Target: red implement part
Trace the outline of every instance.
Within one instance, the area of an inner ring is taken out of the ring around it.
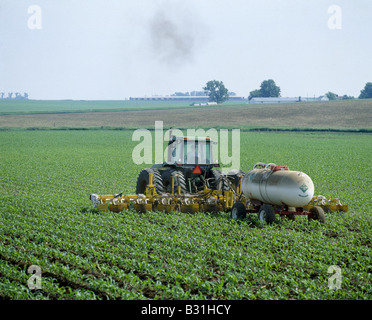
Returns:
[[[277,166],[279,165],[272,167],[271,170],[274,171],[284,170],[288,171],[289,170],[288,166]]]

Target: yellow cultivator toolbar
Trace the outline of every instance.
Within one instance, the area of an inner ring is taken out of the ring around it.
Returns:
[[[309,210],[311,208],[315,206],[319,206],[322,207],[325,212],[330,211],[338,211],[347,212],[348,210],[348,205],[342,204],[341,203],[339,198],[330,198],[332,197],[327,198],[323,196],[319,195],[313,197],[309,204],[304,207],[305,210]]]
[[[245,217],[248,212],[258,213],[260,219],[269,222],[273,221],[275,214],[292,218],[296,215],[307,215],[309,219],[314,219],[324,222],[324,212],[333,211],[348,211],[348,205],[342,205],[338,198],[326,198],[323,196],[314,196],[308,204],[302,207],[292,207],[285,205],[269,205],[258,200],[248,198],[242,191],[242,182],[244,177],[240,176],[236,184],[231,183],[227,178],[225,182],[226,190],[214,190],[209,188],[205,185],[203,190],[196,193],[182,193],[180,184],[177,181],[178,175],[173,176],[171,182],[171,188],[169,193],[157,193],[153,180],[153,174],[149,173],[149,181],[143,194],[125,195],[121,194],[107,195],[103,195],[91,194],[90,198],[93,204],[94,209],[101,211],[109,211],[118,212],[129,209],[133,209],[139,212],[154,211],[162,211],[167,213],[173,211],[179,211],[185,213],[231,211],[231,217],[236,219]]]
[[[137,211],[141,212],[152,211],[162,211],[166,212],[177,211],[192,213],[201,211],[204,212],[211,212],[226,211],[232,208],[234,201],[234,191],[225,191],[213,190],[206,187],[201,191],[195,194],[181,193],[181,188],[179,184],[175,189],[175,179],[179,179],[177,175],[172,178],[172,182],[171,193],[167,193],[157,194],[153,182],[153,174],[149,174],[149,183],[144,194],[132,195],[125,195],[121,194],[111,195],[101,195],[93,194],[89,197],[93,203],[95,209],[102,211],[108,211],[119,212],[133,207]]]

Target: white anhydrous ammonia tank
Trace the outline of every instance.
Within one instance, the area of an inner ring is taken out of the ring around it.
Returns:
[[[274,164],[267,164],[257,163],[252,170],[246,173],[242,181],[242,193],[248,198],[258,200],[264,203],[274,205],[286,205],[289,207],[302,207],[308,204],[312,199],[314,192],[314,185],[310,177],[305,173],[297,171],[291,171],[286,167],[281,167]],[[264,168],[255,168],[258,166],[262,166]]]

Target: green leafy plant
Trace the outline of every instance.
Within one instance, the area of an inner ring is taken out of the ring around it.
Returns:
[[[142,168],[131,161],[132,140],[130,131],[1,131],[0,139],[0,298],[9,299],[302,299],[369,299],[372,291],[370,261],[372,220],[370,214],[371,203],[370,136],[366,134],[318,133],[241,133],[241,169],[248,172],[257,161],[288,165],[290,169],[304,171],[314,180],[316,194],[338,196],[351,207],[348,213],[326,213],[326,224],[307,221],[306,217],[298,217],[295,221],[279,220],[272,225],[260,225],[253,214],[238,222],[230,219],[229,213],[221,212],[217,215],[200,213],[193,214],[150,212],[139,214],[132,210],[115,213],[92,212],[88,196],[92,193],[134,193],[137,175]],[[42,271],[42,287],[38,290],[29,290],[27,268],[31,265],[38,265]],[[342,273],[342,286],[340,290],[329,290],[327,269],[332,265],[340,266]]]

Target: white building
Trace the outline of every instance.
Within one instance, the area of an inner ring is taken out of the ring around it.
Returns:
[[[282,103],[299,102],[303,100],[299,97],[292,98],[290,97],[271,97],[263,98],[259,97],[257,98],[252,98],[250,101],[250,103]]]
[[[317,101],[329,101],[329,99],[325,96],[321,96],[316,98],[296,97],[272,97],[262,98],[260,97],[256,98],[252,98],[249,103],[253,104],[262,103],[291,103],[298,102]]]
[[[209,96],[177,96],[173,95],[171,96],[149,96],[133,97],[129,97],[129,100],[135,100],[154,101],[188,101],[192,102],[199,101],[209,101]],[[238,96],[230,96],[228,100],[229,101],[244,101],[245,99],[244,97]]]

